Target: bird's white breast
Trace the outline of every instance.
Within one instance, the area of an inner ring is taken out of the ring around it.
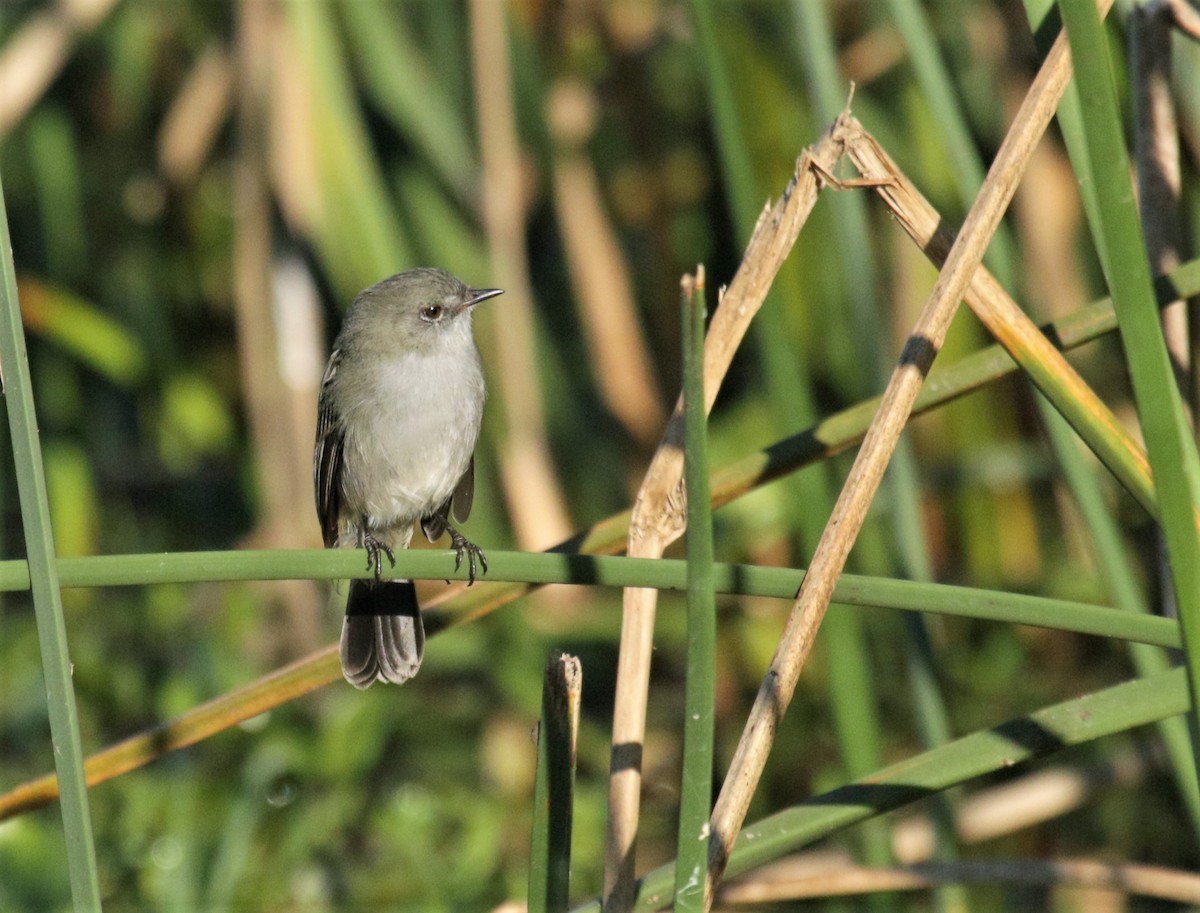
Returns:
[[[344,451],[343,488],[347,509],[368,519],[370,527],[386,527],[412,523],[435,510],[449,498],[468,465],[478,436],[485,390],[476,349],[468,337],[468,346],[440,347],[431,352],[399,354],[377,366],[370,383],[355,383],[353,389],[362,392],[343,408],[347,432]]]

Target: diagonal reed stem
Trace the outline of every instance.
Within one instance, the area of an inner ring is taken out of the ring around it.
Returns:
[[[964,300],[1034,383],[1149,514],[1157,516],[1152,477],[1145,451],[1053,344],[1015,302],[986,267],[980,266],[971,278]],[[945,221],[860,123],[855,120],[849,126],[851,134],[846,146],[847,154],[888,207],[902,227],[936,266],[943,265],[954,238],[941,227]]]
[[[624,594],[613,724],[604,888],[608,913],[621,913],[631,902],[635,870],[635,849],[641,796],[641,748],[644,736],[656,601],[654,590],[632,586]],[[743,260],[716,308],[705,339],[704,386],[706,410],[712,406],[734,356],[818,198],[819,183],[811,163],[830,169],[839,157],[840,147],[831,128],[798,158],[792,178],[779,200],[763,209],[747,244]],[[630,556],[656,558],[683,533],[685,522],[680,494],[683,472],[683,415],[678,403],[644,478],[628,519],[621,517],[607,531],[620,530]],[[620,544],[610,543],[609,550],[616,550]]]

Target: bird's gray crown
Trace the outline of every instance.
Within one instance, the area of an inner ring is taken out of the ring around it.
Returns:
[[[369,287],[359,294],[355,303],[363,301],[378,301],[410,308],[414,310],[424,304],[436,302],[441,303],[466,302],[471,296],[471,289],[456,277],[442,269],[425,267],[408,270],[389,277]]]

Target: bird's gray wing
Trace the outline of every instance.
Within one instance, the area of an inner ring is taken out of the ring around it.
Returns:
[[[472,455],[467,468],[457,484],[452,496],[451,504],[454,518],[461,522],[465,522],[468,518],[472,507],[474,492],[474,459]]]
[[[340,418],[335,412],[332,401],[331,387],[341,361],[341,349],[332,353],[322,381],[318,405],[318,416],[313,465],[316,506],[325,546],[332,547],[337,543],[339,533],[338,526],[341,509],[341,491],[340,478],[344,444],[344,432]]]

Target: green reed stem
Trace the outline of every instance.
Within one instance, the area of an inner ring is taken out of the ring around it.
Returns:
[[[709,819],[712,807],[716,635],[712,522],[707,463],[707,435],[703,377],[705,312],[703,271],[698,269],[696,277],[685,277],[682,296],[683,358],[683,389],[685,428],[685,482],[688,510],[687,545],[687,644],[684,735],[675,888],[675,910],[703,913],[708,859]]]
[[[1200,566],[1200,545],[1195,518],[1200,506],[1200,461],[1163,340],[1150,271],[1130,177],[1130,165],[1120,118],[1105,34],[1093,0],[1062,0],[1060,6],[1075,63],[1075,78],[1079,86],[1086,153],[1094,179],[1098,207],[1092,229],[1107,253],[1107,273],[1154,479],[1184,642],[1184,653],[1192,696],[1193,755],[1200,769],[1200,716]]]

